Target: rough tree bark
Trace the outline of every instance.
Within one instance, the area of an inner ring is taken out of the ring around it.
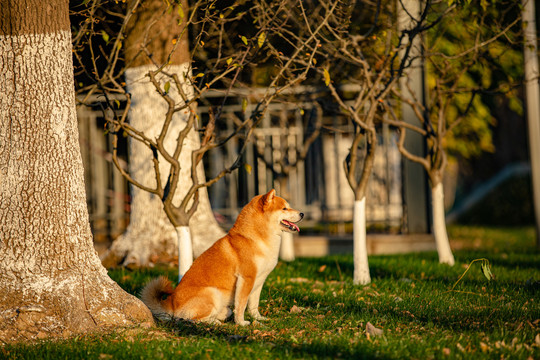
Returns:
[[[15,0],[1,2],[0,11],[0,86],[2,92],[0,99],[0,342],[55,336],[66,336],[77,333],[98,330],[111,326],[129,325],[144,322],[149,324],[153,321],[150,312],[138,299],[122,290],[107,274],[94,250],[86,204],[82,160],[80,155],[75,107],[71,38],[68,14],[68,1],[54,0],[48,2]]]
[[[180,18],[177,9],[167,12],[167,3],[161,0],[148,0],[142,2],[130,20],[125,43],[127,69],[125,73],[127,88],[132,100],[129,116],[130,124],[151,138],[157,138],[162,128],[167,108],[167,104],[158,93],[146,74],[166,63],[170,64],[164,69],[168,73],[177,73],[181,80],[190,74],[190,58],[187,33],[183,32],[187,15],[187,1],[181,1],[184,17]],[[187,233],[174,228],[163,210],[162,200],[153,195],[132,185],[131,190],[132,198],[130,223],[124,234],[115,240],[109,250],[102,258],[106,267],[121,261],[125,264],[147,265],[151,254],[173,254],[178,250],[177,235]],[[189,228],[193,245],[193,253],[196,257],[226,233],[218,225],[213,215],[206,188],[201,188],[199,192],[199,205],[189,224]],[[132,140],[129,143],[129,169],[131,177],[147,186],[154,186],[155,180],[151,150],[140,142]],[[196,131],[190,131],[180,157],[182,169],[174,203],[179,204],[191,185],[191,152],[200,147],[200,140]],[[186,126],[186,121],[189,113],[176,113],[165,141],[165,148],[172,150],[175,146],[178,133]],[[169,166],[165,160],[160,160],[160,172],[165,178],[169,171]],[[172,85],[170,95],[180,105],[181,98]],[[204,179],[204,169],[201,163],[198,169],[200,182]],[[183,92],[190,94],[194,93],[192,88],[187,81]],[[165,77],[161,77],[162,87],[168,81]]]

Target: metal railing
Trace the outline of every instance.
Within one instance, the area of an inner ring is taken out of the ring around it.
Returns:
[[[277,193],[287,198],[293,207],[300,209],[308,215],[306,224],[324,222],[343,224],[352,220],[352,212],[354,197],[343,172],[343,163],[352,141],[352,126],[344,116],[335,111],[329,111],[319,104],[328,100],[325,94],[308,87],[299,87],[289,91],[296,98],[295,102],[278,102],[270,104],[259,127],[255,131],[244,155],[244,167],[222,179],[208,189],[214,212],[232,222],[243,205],[256,195],[275,187]],[[102,236],[112,238],[120,234],[127,225],[129,217],[129,200],[127,184],[111,161],[110,149],[111,145],[105,133],[104,122],[100,108],[80,105],[78,109],[80,141],[85,172],[89,213],[92,227],[97,241]],[[383,229],[401,229],[403,218],[403,207],[401,183],[401,156],[396,146],[395,133],[386,125],[382,124],[373,172],[368,186],[367,199],[367,222]],[[249,102],[257,99],[260,90],[230,95],[221,111],[219,130],[225,134],[231,133],[240,117],[250,116],[254,108]],[[222,147],[209,152],[205,160],[205,167],[208,178],[220,171],[224,164],[231,164],[235,160],[243,139],[233,138]],[[294,163],[305,138],[310,135],[316,122],[322,123],[322,133],[312,144],[305,158],[285,176],[279,162]],[[198,109],[203,124],[208,115],[209,106],[200,105]],[[215,91],[206,96],[220,103],[223,92]],[[127,162],[127,140],[120,146]],[[247,107],[242,105],[243,99],[248,99]],[[360,91],[355,86],[347,91]],[[93,101],[101,101],[98,96]]]

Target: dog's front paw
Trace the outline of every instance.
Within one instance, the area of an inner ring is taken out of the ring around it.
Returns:
[[[246,326],[250,325],[250,322],[245,320],[240,320],[236,321],[237,324],[241,326]]]
[[[260,321],[268,320],[269,319],[263,316],[262,316],[258,310],[259,309],[251,309],[249,312],[249,313],[253,319]]]
[[[259,314],[255,314],[254,316],[253,314],[254,319],[258,321],[264,321],[268,320],[268,318],[263,316]]]

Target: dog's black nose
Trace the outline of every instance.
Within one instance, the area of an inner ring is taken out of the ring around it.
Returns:
[[[304,214],[305,213],[300,213],[301,220],[302,218],[303,220]]]

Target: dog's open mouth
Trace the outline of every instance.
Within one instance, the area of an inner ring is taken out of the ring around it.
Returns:
[[[287,220],[282,220],[280,224],[284,227],[288,229],[289,230],[294,232],[294,231],[298,232],[300,231],[298,226],[294,223]]]

